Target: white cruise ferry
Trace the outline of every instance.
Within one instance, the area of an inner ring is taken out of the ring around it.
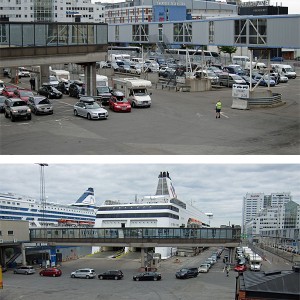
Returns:
[[[168,172],[159,172],[157,189],[155,195],[151,196],[146,196],[141,199],[137,199],[130,203],[122,203],[118,201],[106,200],[99,208],[96,216],[95,227],[114,228],[139,227],[173,227],[178,228],[183,227],[187,228],[194,227],[209,227],[209,216],[193,206],[178,199],[170,176]],[[155,253],[161,253],[162,259],[171,256],[171,248],[167,247],[155,247]]]
[[[74,204],[67,205],[49,202],[42,202],[27,196],[18,195],[11,193],[0,193],[0,219],[11,220],[24,220],[29,221],[29,225],[31,228],[45,226],[94,226],[96,214],[98,207],[95,206],[95,197],[93,188],[88,188]]]

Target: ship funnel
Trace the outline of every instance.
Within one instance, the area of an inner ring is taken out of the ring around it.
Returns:
[[[95,205],[95,200],[94,189],[90,187],[90,188],[87,189],[76,202],[74,205],[79,206]]]
[[[160,172],[158,182],[156,193],[155,195],[158,196],[167,196],[173,198],[177,198],[177,196],[170,177],[169,174],[169,172]]]

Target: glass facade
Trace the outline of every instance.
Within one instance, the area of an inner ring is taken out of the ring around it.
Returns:
[[[53,4],[53,0],[40,0],[38,1],[34,1],[34,20],[37,21],[42,21],[53,22],[54,20]]]
[[[192,24],[190,23],[174,23],[173,26],[173,41],[176,42],[192,42]]]
[[[148,24],[144,24],[140,25],[132,25],[132,41],[136,42],[143,41],[149,41],[149,28]]]

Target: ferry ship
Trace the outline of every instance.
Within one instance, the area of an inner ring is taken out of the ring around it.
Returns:
[[[0,193],[0,219],[11,220],[24,220],[29,221],[29,227],[32,228],[46,226],[94,226],[96,214],[98,207],[95,206],[95,196],[93,188],[88,188],[75,203],[68,205],[50,202],[39,201],[31,197],[9,193]]]
[[[178,199],[177,195],[170,176],[168,172],[160,172],[156,191],[155,195],[151,196],[145,196],[140,199],[136,199],[130,203],[122,203],[119,201],[106,200],[98,209],[95,222],[95,227],[118,228],[135,227],[139,228],[144,227],[159,227],[192,228],[209,227],[209,216],[212,214],[206,214],[195,207]],[[172,251],[171,247],[155,247],[155,253],[161,253],[161,257],[165,258],[170,256]]]

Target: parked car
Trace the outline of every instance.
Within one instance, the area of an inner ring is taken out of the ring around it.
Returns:
[[[207,273],[209,271],[210,267],[208,264],[201,264],[198,269],[198,273]]]
[[[99,96],[99,101],[101,101],[102,105],[109,105],[109,101],[112,95],[108,86],[97,86],[96,88],[97,92],[97,96]]]
[[[0,95],[0,113],[3,113],[5,111],[4,107],[4,103],[7,98],[7,97]]]
[[[181,269],[175,273],[176,278],[181,279],[185,279],[193,277],[197,277],[198,275],[198,268],[183,268]]]
[[[272,57],[270,60],[270,61],[283,62],[284,61],[283,57]]]
[[[14,91],[18,88],[15,86],[11,85],[7,85],[3,88],[2,93],[2,95],[6,96],[8,98],[13,97],[14,93]]]
[[[58,99],[62,98],[62,93],[59,91],[54,87],[51,84],[45,83],[38,89],[37,95],[42,95],[48,98],[54,98]]]
[[[45,276],[58,277],[62,275],[62,271],[60,269],[52,267],[53,268],[47,268],[40,271],[39,274],[41,276]]]
[[[259,81],[258,85],[263,86],[268,86],[268,82],[272,88],[274,85],[275,87],[276,83],[270,76],[270,78],[269,80],[267,75],[261,76],[263,75],[257,75],[253,78],[257,81]]]
[[[149,281],[153,280],[154,281],[161,280],[161,274],[157,272],[142,272],[144,273],[140,273],[133,276],[133,280],[136,281]]]
[[[35,273],[35,269],[31,266],[21,266],[14,269],[14,274],[23,274],[28,275],[33,274]]]
[[[85,268],[83,269],[79,269],[71,273],[71,278],[79,278],[92,279],[96,277],[96,274],[94,269],[89,268]]]
[[[2,92],[5,86],[5,84],[1,79],[0,82],[0,94],[2,94]]]
[[[113,90],[112,93],[112,95],[109,101],[109,107],[114,111],[127,112],[131,112],[131,106],[130,102],[126,99],[122,91]]]
[[[81,94],[83,94],[85,93],[82,93],[84,88],[84,83],[82,81],[76,80],[70,84],[69,87],[69,96],[72,97],[80,98]]]
[[[31,111],[29,107],[26,102],[18,98],[6,98],[4,102],[4,113],[6,118],[11,118],[12,123],[13,122],[18,118],[26,118],[27,120],[31,120]]]
[[[98,278],[101,280],[106,279],[110,279],[119,280],[123,278],[124,276],[123,272],[120,270],[111,270],[98,274]]]
[[[239,272],[243,272],[247,270],[247,266],[243,264],[239,264],[235,266],[234,269],[235,271]]]
[[[98,103],[94,101],[88,102],[84,102],[80,101],[76,103],[73,108],[74,114],[76,116],[81,116],[86,118],[90,120],[93,119],[106,119],[108,118],[108,114],[107,110],[101,107]]]
[[[64,94],[69,94],[69,87],[72,82],[72,81],[64,79],[61,79],[61,80],[56,87],[57,89],[58,90]]]
[[[25,101],[26,102],[28,102],[29,98],[29,97],[33,97],[34,95],[32,91],[30,90],[25,89],[21,89],[17,88],[19,89],[14,90],[13,95],[14,98],[19,98]]]
[[[50,101],[47,97],[43,96],[35,96],[33,97],[29,97],[28,105],[33,113],[36,115],[41,114],[53,114],[53,107]]]
[[[248,86],[250,86],[250,83],[253,88],[257,83],[257,82],[254,78],[250,78],[250,76],[244,75],[240,76],[243,78]]]
[[[56,86],[60,83],[59,82],[56,76],[52,75],[50,75],[49,78],[49,84],[53,86],[54,87],[58,87]]]

